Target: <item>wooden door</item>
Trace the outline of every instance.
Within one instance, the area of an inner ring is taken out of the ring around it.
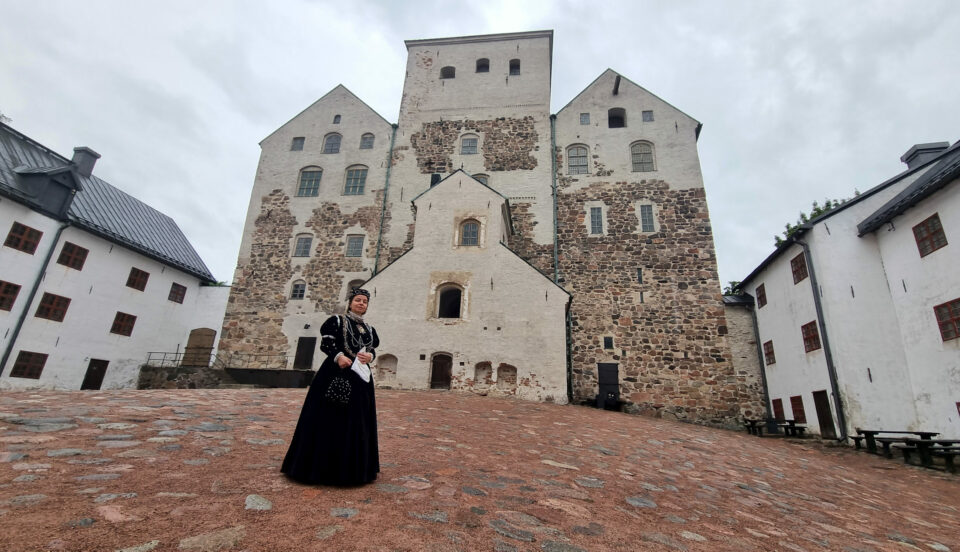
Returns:
[[[89,362],[84,379],[81,386],[81,390],[99,390],[101,387],[109,361],[98,359],[91,359]]]
[[[452,357],[444,354],[438,354],[433,357],[432,364],[430,387],[432,389],[445,389],[449,390],[451,386]]]
[[[836,431],[828,396],[825,390],[813,392],[813,396],[815,408],[820,428],[821,439],[836,439]]]
[[[204,367],[209,366],[214,343],[216,336],[216,331],[208,328],[198,328],[191,331],[189,335],[187,345],[184,351],[184,355],[181,361],[181,366],[196,367]]]
[[[314,353],[316,346],[316,337],[300,337],[299,339],[295,356],[293,369],[298,370],[312,370]]]

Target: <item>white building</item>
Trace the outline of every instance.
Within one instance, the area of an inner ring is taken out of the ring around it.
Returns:
[[[73,160],[66,159],[7,126],[0,124],[0,229],[4,240],[0,253],[0,388],[100,389],[136,387],[139,370],[150,352],[191,351],[208,360],[225,307],[228,288],[209,286],[217,282],[173,220],[91,174],[99,155],[88,148],[76,148]]]
[[[814,432],[831,439],[855,433],[855,429],[938,431],[942,438],[960,438],[960,256],[950,249],[960,243],[960,147],[944,143],[914,145],[901,159],[909,166],[905,171],[802,226],[741,283],[741,289],[754,297],[764,366],[774,417],[805,420]]]

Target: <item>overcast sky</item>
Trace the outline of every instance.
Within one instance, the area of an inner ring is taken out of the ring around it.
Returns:
[[[101,154],[95,174],[174,218],[219,280],[231,281],[259,153],[258,142],[338,84],[343,84],[388,120],[397,121],[406,57],[403,40],[547,29],[554,30],[552,112],[556,112],[609,66],[703,123],[699,149],[718,255],[721,282],[742,279],[773,250],[773,236],[815,200],[852,197],[855,189],[866,190],[906,168],[898,159],[912,144],[960,139],[960,4],[953,1],[654,2],[538,1],[263,1],[48,1],[0,0],[0,110],[17,130],[69,158],[74,146],[87,145]]]

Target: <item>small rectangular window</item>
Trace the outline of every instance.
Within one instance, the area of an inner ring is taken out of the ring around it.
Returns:
[[[772,340],[763,343],[763,348],[765,363],[767,365],[771,365],[776,363],[775,354]]]
[[[791,260],[791,269],[793,274],[793,278],[795,285],[808,277],[807,266],[806,266],[804,254],[800,253]]]
[[[144,291],[150,274],[134,267],[131,270],[126,283],[126,286],[136,289],[140,291]]]
[[[300,300],[304,298],[305,294],[305,283],[295,283],[292,288],[291,295],[291,299],[296,300]]]
[[[478,154],[478,138],[463,138],[461,144],[461,154],[465,155]]]
[[[363,245],[364,237],[357,235],[347,236],[347,246],[346,257],[361,257],[363,252]]]
[[[772,401],[773,411],[774,416],[775,420],[780,421],[785,420],[785,416],[784,412],[782,399],[777,398]]]
[[[322,170],[305,170],[301,172],[299,187],[297,191],[297,196],[302,197],[314,197],[318,196],[319,188],[322,176]]]
[[[806,419],[805,414],[803,403],[802,396],[790,396],[791,407],[793,414],[793,418],[796,423],[806,423]]]
[[[137,317],[136,316],[121,312],[117,312],[111,328],[110,333],[126,336],[131,336]]]
[[[186,287],[177,283],[172,283],[170,291],[168,295],[168,300],[174,302],[181,304],[184,302],[185,296],[187,289]]]
[[[580,125],[589,125],[590,123],[590,114],[588,113],[580,113]]]
[[[803,325],[801,329],[805,348],[805,352],[810,352],[821,348],[821,344],[818,331],[817,322],[813,321]]]
[[[642,284],[643,282],[643,269],[638,267],[637,272],[637,277],[638,283]]]
[[[65,242],[61,250],[61,254],[58,258],[57,263],[77,270],[82,270],[89,251],[85,248],[79,246],[70,242]]]
[[[296,257],[307,257],[310,255],[310,251],[312,243],[312,237],[298,237],[296,243],[295,250],[293,256]]]
[[[520,59],[514,59],[509,61],[509,75],[513,76],[520,75]]]
[[[613,341],[613,337],[605,336],[603,338],[603,348],[609,350],[614,348]]]
[[[654,232],[655,226],[654,227],[653,209],[652,205],[640,205],[641,223],[641,232]]]
[[[943,342],[960,337],[960,298],[935,306],[934,309],[938,325]]]
[[[360,149],[372,149],[374,145],[374,140],[375,138],[373,134],[364,134],[361,138]]]
[[[32,255],[36,250],[42,236],[42,232],[17,222],[14,222],[3,245]]]
[[[767,304],[767,299],[765,293],[765,284],[762,284],[756,288],[755,293],[756,293],[757,309],[761,308]]]
[[[936,213],[912,228],[921,258],[947,245],[945,234],[939,218],[938,213]]]
[[[653,111],[651,110],[646,110],[642,111],[642,121],[645,122],[650,122],[654,121]]]
[[[305,137],[294,137],[291,144],[291,151],[302,151],[304,146],[305,141]]]
[[[590,234],[603,234],[602,212],[601,207],[590,207]]]
[[[347,171],[347,180],[344,193],[346,195],[361,195],[364,193],[365,181],[367,174],[367,168],[361,169],[351,169]]]
[[[21,286],[13,283],[0,280],[0,310],[11,311],[20,290]]]
[[[48,355],[47,354],[24,351],[20,351],[10,374],[11,377],[27,378],[32,379],[39,379],[45,365]]]
[[[54,321],[61,322],[64,318],[71,301],[69,298],[45,292],[42,297],[41,301],[35,313],[35,317],[42,318]]]

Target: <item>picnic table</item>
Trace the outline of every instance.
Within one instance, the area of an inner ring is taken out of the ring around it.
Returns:
[[[928,439],[904,438],[905,446],[900,448],[903,453],[905,462],[909,464],[909,459],[910,455],[914,450],[918,452],[921,462],[924,467],[930,467],[933,465],[932,458],[934,455],[943,456],[945,461],[946,469],[952,473],[954,471],[953,466],[953,457],[960,452],[960,447],[956,446],[960,444],[960,440],[950,439]]]
[[[783,430],[785,435],[790,436],[802,437],[807,426],[802,424],[797,424],[796,420],[792,419],[785,419],[783,420],[777,420],[777,426]]]
[[[867,430],[859,428],[855,428],[859,435],[850,437],[854,440],[857,449],[861,449],[860,442],[861,440],[865,441],[867,451],[873,453],[877,453],[877,448],[876,443],[878,434],[901,435],[915,436],[922,440],[929,440],[938,435],[938,432],[910,431]],[[892,440],[889,442],[901,442],[908,437],[898,438],[885,437],[884,440]],[[890,457],[889,443],[883,442],[885,453]]]
[[[762,436],[765,423],[763,420],[745,418],[744,422],[747,432],[753,435]]]

